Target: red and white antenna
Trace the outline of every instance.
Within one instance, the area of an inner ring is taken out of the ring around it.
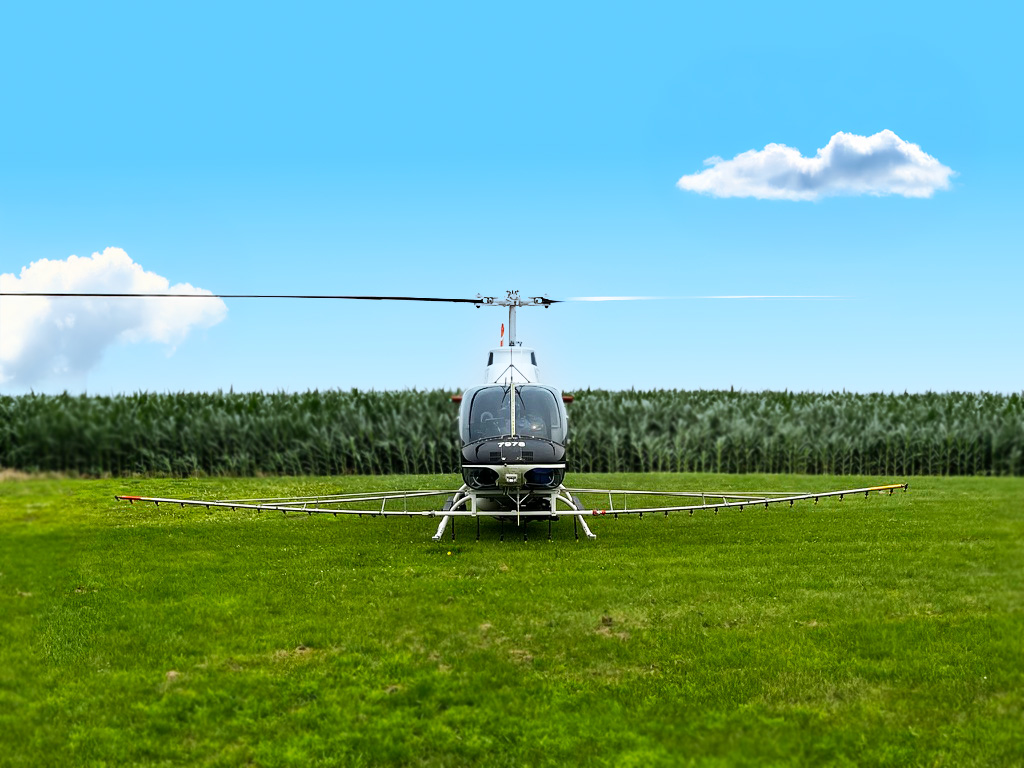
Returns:
[[[499,346],[503,346],[504,345],[504,341],[505,325],[503,322],[501,325],[501,330]]]

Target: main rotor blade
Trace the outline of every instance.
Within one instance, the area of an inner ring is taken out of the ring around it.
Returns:
[[[816,300],[825,300],[844,299],[849,297],[836,295],[690,295],[688,296],[606,296],[572,297],[560,300],[564,302],[595,302],[618,301],[700,300]]]
[[[315,294],[273,294],[151,293],[83,292],[0,292],[0,297],[30,297],[53,298],[75,297],[94,298],[207,298],[230,299],[293,299],[392,301],[450,303],[506,306],[506,300],[489,297],[464,298],[405,296],[337,295]],[[517,306],[541,305],[546,306],[557,303],[570,302],[652,301],[705,300],[842,300],[850,297],[838,295],[690,295],[686,296],[597,296],[571,297],[563,299],[550,299],[546,297],[532,297],[521,302]]]
[[[0,296],[50,297],[135,298],[209,298],[232,299],[324,299],[347,300],[402,301],[443,302],[478,304],[488,303],[482,299],[393,296],[339,295],[312,295],[227,294],[149,293],[68,292],[0,292]]]

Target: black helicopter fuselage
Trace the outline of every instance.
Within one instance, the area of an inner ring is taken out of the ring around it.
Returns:
[[[520,497],[533,491],[550,491],[561,487],[566,467],[567,417],[560,391],[545,385],[528,383],[485,385],[468,390],[462,397],[459,418],[462,441],[462,472],[465,484],[474,491],[488,491]]]
[[[475,490],[495,490],[501,487],[519,487],[536,490],[550,490],[558,487],[564,479],[566,450],[565,446],[548,439],[521,435],[510,435],[480,440],[464,445],[462,449],[462,462],[463,478],[467,485]]]

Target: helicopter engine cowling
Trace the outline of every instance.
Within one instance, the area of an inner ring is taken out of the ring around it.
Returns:
[[[481,440],[465,445],[462,451],[462,469],[464,481],[473,490],[495,490],[504,488],[530,490],[545,490],[557,488],[565,477],[565,447],[550,440],[526,436],[506,436]]]

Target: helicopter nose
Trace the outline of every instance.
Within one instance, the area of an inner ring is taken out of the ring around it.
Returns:
[[[511,466],[505,465],[498,473],[499,484],[506,487],[520,487],[523,485],[526,468],[522,466]]]
[[[521,442],[511,441],[500,443],[501,458],[505,462],[518,462],[523,460],[523,450],[524,446]]]

